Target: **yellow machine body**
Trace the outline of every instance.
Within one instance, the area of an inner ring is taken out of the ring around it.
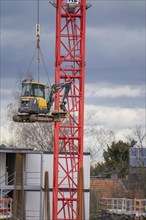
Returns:
[[[38,97],[36,97],[37,103],[38,101],[39,110],[47,109],[47,103],[45,99]]]
[[[22,85],[22,90],[20,103],[20,107],[18,110],[18,112],[22,113],[37,114],[42,113],[46,113],[48,112],[47,107],[46,93],[45,91],[47,87],[46,84],[44,84],[36,82],[23,82]]]

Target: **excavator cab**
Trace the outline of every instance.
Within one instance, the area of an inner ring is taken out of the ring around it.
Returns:
[[[46,86],[47,85],[38,83],[32,82],[34,83],[30,82],[22,82],[22,91],[21,96],[24,97],[28,96],[41,97],[45,99],[45,90]]]
[[[24,81],[22,83],[22,90],[20,100],[20,106],[18,110],[18,112],[23,113],[27,113],[31,114],[33,113],[37,114],[42,113],[48,113],[47,107],[47,103],[45,95],[45,93],[47,86],[44,84],[36,82],[32,82]]]

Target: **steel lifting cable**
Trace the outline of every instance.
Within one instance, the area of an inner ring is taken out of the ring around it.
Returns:
[[[31,66],[32,66],[32,63],[34,59],[36,52],[36,47],[32,57],[30,64],[26,72],[28,76]]]
[[[39,81],[39,76],[40,72],[39,74],[40,69],[39,67],[40,61],[40,57],[41,55],[41,59],[42,59],[45,70],[46,75],[47,75],[49,85],[51,88],[51,83],[49,78],[49,74],[48,74],[44,59],[42,53],[40,46],[40,20],[39,22],[40,18],[40,7],[39,0],[37,2],[37,22],[36,29],[37,45],[38,52],[37,56],[38,55],[37,59],[38,65],[38,83]]]
[[[36,32],[36,41],[37,55],[37,59],[36,60],[38,64],[37,68],[38,66],[37,72],[38,70],[38,84],[39,82],[39,78],[40,70],[39,72],[40,68],[39,66],[40,62],[40,30],[39,15],[39,0],[37,0],[37,17]]]
[[[40,69],[39,65],[40,63],[40,57],[41,55],[41,59],[42,59],[45,70],[45,71],[47,75],[50,86],[51,86],[51,85],[48,74],[47,74],[47,70],[43,57],[40,46],[40,24],[39,22],[40,18],[39,20],[40,14],[40,7],[39,0],[37,2],[37,20],[36,31],[37,43],[36,48],[38,53],[37,54],[38,58],[37,56],[38,68],[38,82],[39,83],[39,79]],[[37,126],[40,130],[41,128],[41,127],[39,123],[37,123]],[[38,89],[39,88],[39,84],[38,84]],[[39,109],[37,110],[39,111]],[[39,114],[39,112],[37,113]]]
[[[37,17],[36,32],[36,46],[33,54],[29,65],[25,75],[26,75],[27,79],[29,77],[27,76],[32,77],[33,77],[31,72],[31,76],[29,76],[31,67],[36,55],[37,52],[37,56],[36,61],[38,63],[37,70],[37,74],[38,82],[39,84],[40,76],[40,57],[44,66],[45,74],[46,74],[49,86],[51,87],[51,82],[49,76],[49,74],[46,67],[42,52],[40,46],[40,26],[39,22],[40,18],[40,9],[39,9],[40,7],[39,0],[37,0]]]
[[[46,65],[45,64],[45,63],[41,49],[40,47],[40,51],[41,59],[42,59],[45,70],[46,75],[48,79],[49,84],[50,88],[52,84],[51,83],[47,69]]]

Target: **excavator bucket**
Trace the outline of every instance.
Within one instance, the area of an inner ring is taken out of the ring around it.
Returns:
[[[51,113],[51,114],[55,119],[60,118],[67,118],[68,115],[66,111],[58,111],[56,110]]]

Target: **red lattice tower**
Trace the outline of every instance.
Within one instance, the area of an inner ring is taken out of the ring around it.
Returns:
[[[86,5],[86,0],[56,0],[56,40],[55,75],[55,83],[67,82],[71,80],[72,84],[70,92],[67,101],[68,119],[63,119],[61,123],[56,122],[54,128],[54,168],[53,191],[53,220],[74,219],[82,220],[83,216],[82,212],[83,208],[83,180],[82,176],[83,170],[83,147],[84,125],[84,82],[85,60],[85,39]],[[59,110],[59,103],[62,96],[62,92],[55,94],[55,110]]]

